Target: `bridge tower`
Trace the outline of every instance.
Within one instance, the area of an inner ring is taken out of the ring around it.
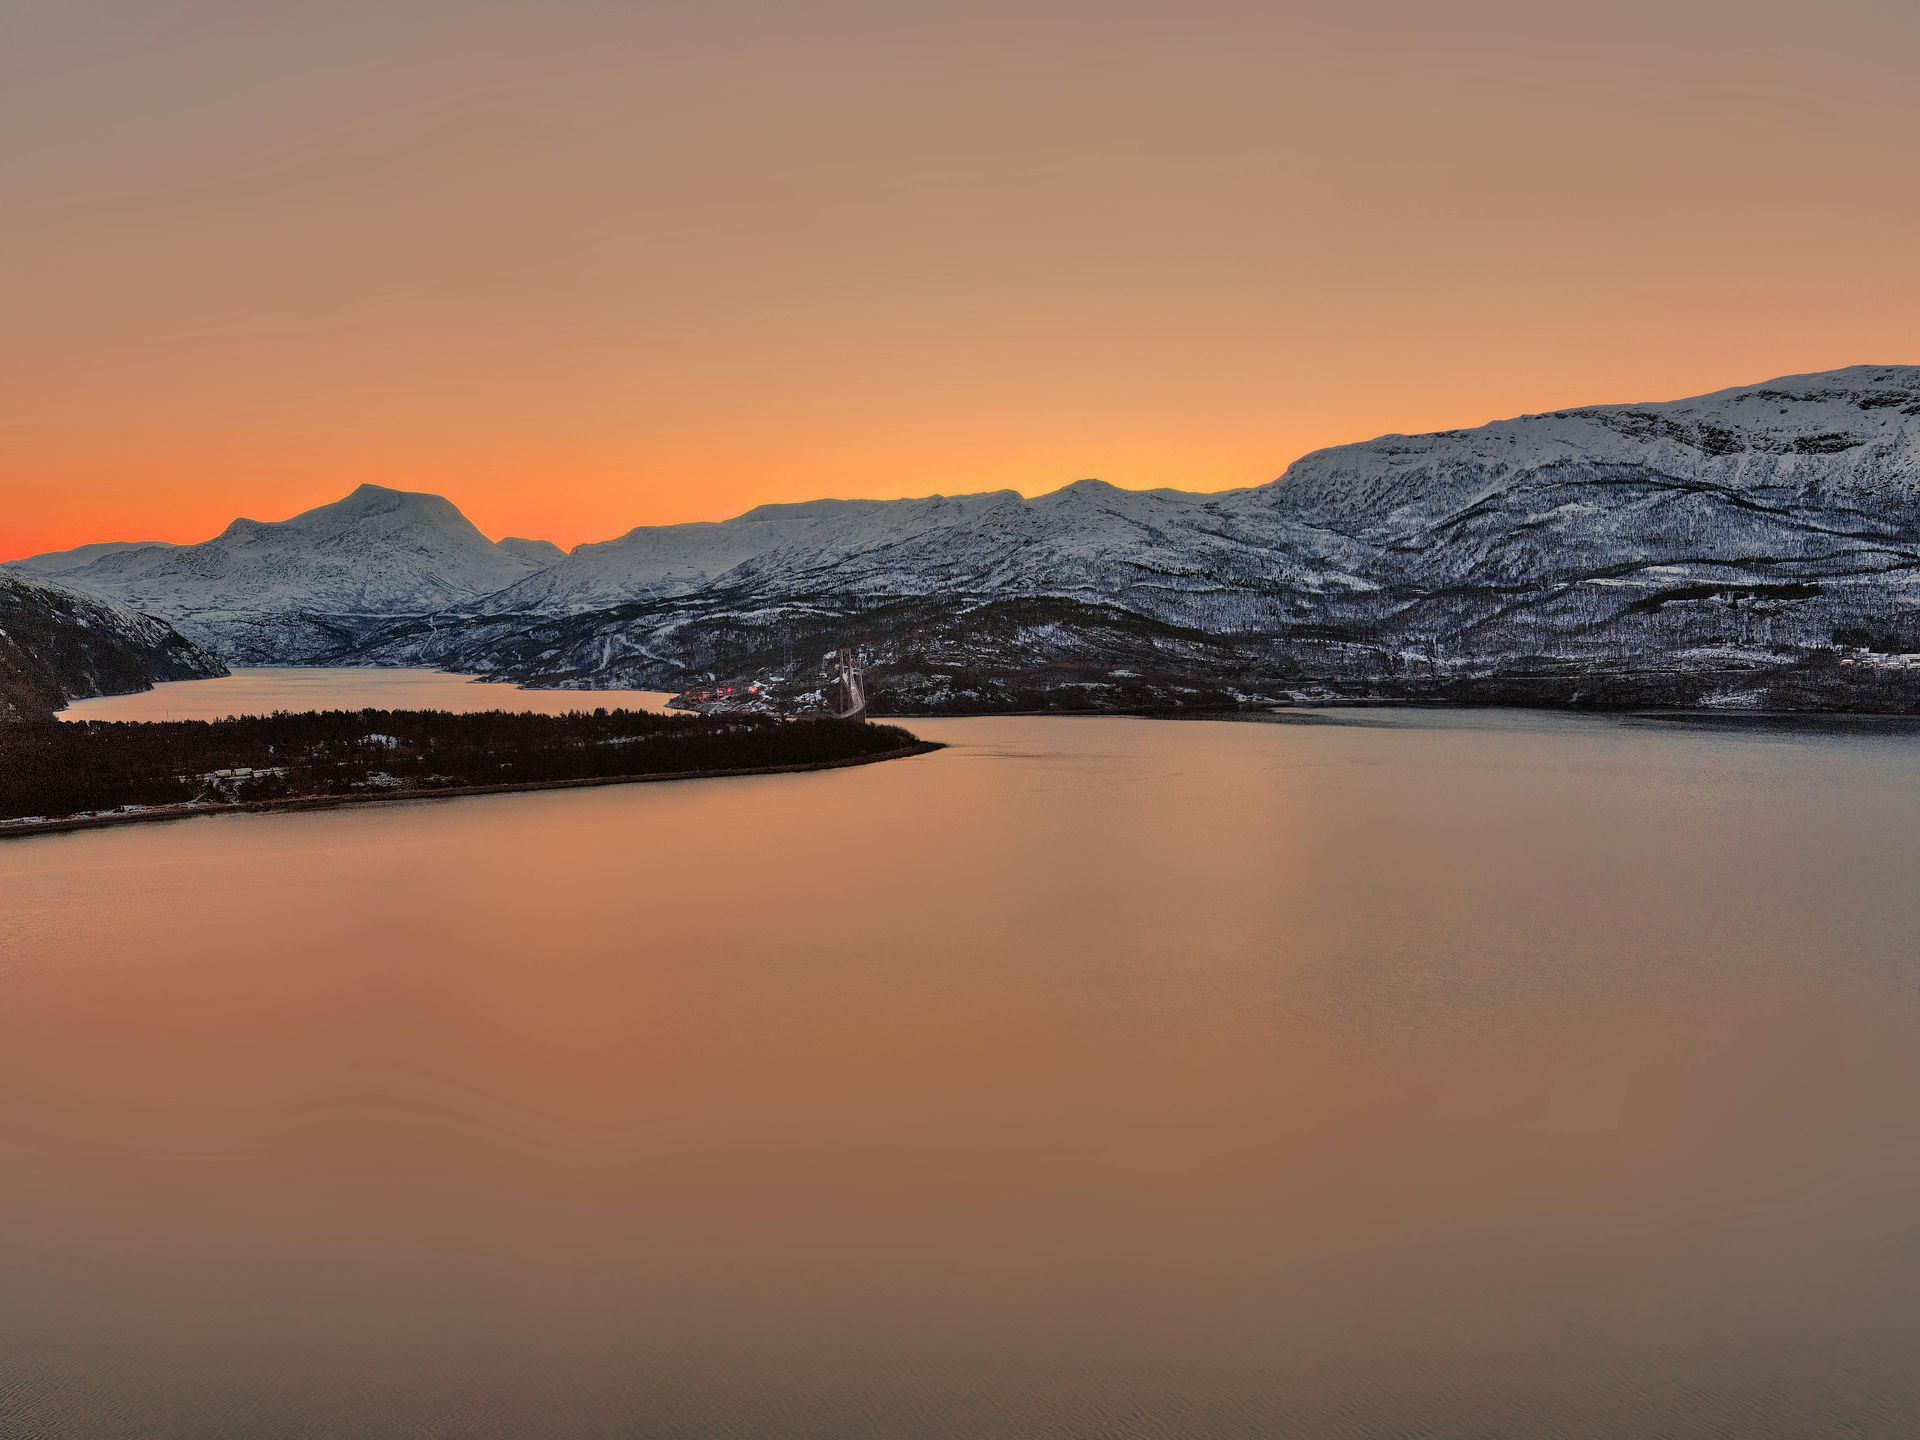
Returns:
[[[841,707],[834,712],[837,718],[865,721],[867,717],[867,705],[865,696],[863,671],[858,653],[853,649],[842,648],[834,653],[837,669],[836,677],[841,693]]]

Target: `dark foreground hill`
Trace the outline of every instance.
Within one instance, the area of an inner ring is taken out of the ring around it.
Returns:
[[[145,690],[157,681],[200,678],[227,673],[225,665],[159,620],[71,590],[0,571],[0,723],[45,719],[70,699]]]
[[[316,802],[414,797],[654,778],[830,767],[932,749],[896,727],[827,718],[783,720],[751,715],[716,718],[600,710],[559,715],[376,710],[287,713],[212,721],[78,722],[0,727],[0,834],[79,816],[104,821]]]

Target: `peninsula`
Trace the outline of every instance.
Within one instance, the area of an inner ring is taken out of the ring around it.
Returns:
[[[896,727],[823,717],[783,719],[754,715],[707,717],[600,709],[558,715],[377,710],[342,710],[241,717],[212,721],[76,722],[0,726],[0,837],[243,810],[316,808],[341,804],[606,784],[836,768],[923,753],[940,748]]]

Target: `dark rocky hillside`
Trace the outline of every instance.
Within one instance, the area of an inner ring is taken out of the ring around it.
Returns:
[[[0,721],[43,720],[72,698],[145,690],[157,681],[207,677],[226,673],[224,664],[159,620],[59,587],[0,571]]]

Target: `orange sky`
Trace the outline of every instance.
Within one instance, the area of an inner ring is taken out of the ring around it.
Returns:
[[[1920,359],[1918,19],[1909,0],[1369,3],[724,0],[337,0],[307,7],[236,0],[14,0],[0,11],[0,318],[0,557],[104,538],[205,539],[237,514],[276,519],[371,481],[446,492],[486,530],[580,542],[646,522],[723,517],[767,500],[1054,486],[1082,476],[1206,489],[1257,483],[1319,445],[1590,401],[1667,398],[1805,369]]]

